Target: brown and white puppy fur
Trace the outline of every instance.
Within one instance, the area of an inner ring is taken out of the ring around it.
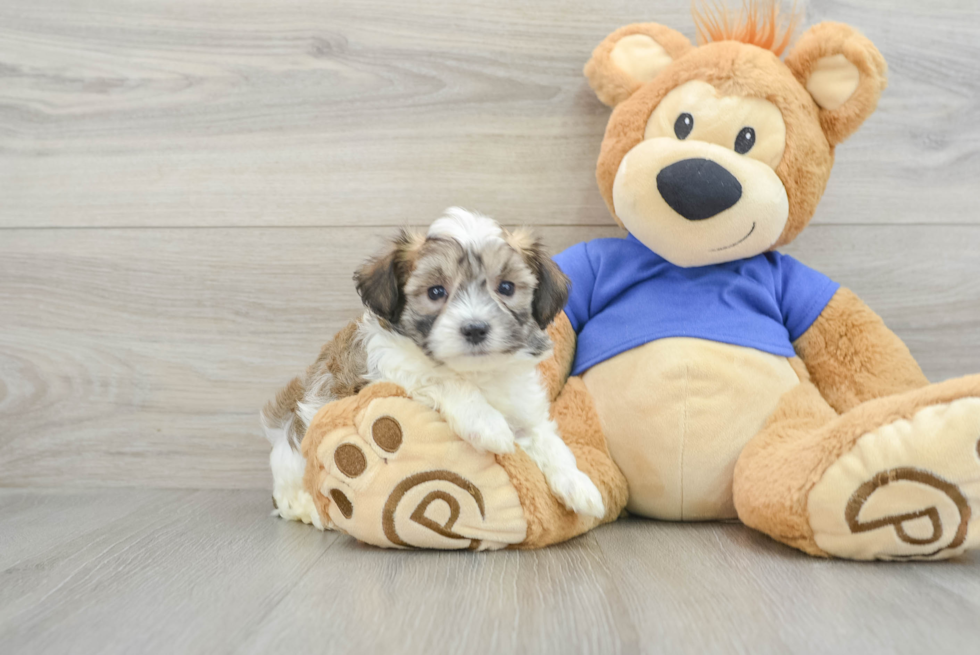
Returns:
[[[588,477],[577,468],[575,458],[557,432],[557,426],[549,417],[549,399],[536,365],[550,355],[552,343],[544,330],[567,301],[568,281],[541,246],[527,231],[504,232],[493,219],[452,207],[422,235],[402,232],[386,253],[369,261],[354,275],[358,291],[367,309],[354,337],[347,340],[345,364],[338,367],[336,353],[326,360],[336,363],[308,373],[306,382],[312,392],[286,394],[285,403],[269,403],[262,417],[275,444],[276,426],[305,426],[316,410],[334,396],[330,390],[338,384],[355,389],[367,382],[386,380],[401,385],[413,398],[439,411],[456,434],[481,450],[500,454],[513,452],[516,442],[539,466],[556,496],[572,511],[602,518],[605,512],[600,492]],[[286,476],[295,477],[299,462],[286,466],[277,466]],[[302,456],[293,448],[288,458],[280,445],[279,459],[285,461]],[[285,497],[276,504],[303,505],[307,503]],[[289,517],[279,508],[284,517],[305,519],[306,510]],[[277,455],[274,447],[273,468],[276,477]],[[277,487],[291,486],[277,479]]]
[[[360,342],[358,322],[352,321],[322,347],[317,360],[307,368],[303,375],[294,378],[265,405],[260,416],[267,438],[273,446],[270,456],[270,465],[273,475],[273,514],[286,519],[303,521],[324,530],[312,498],[302,485],[307,462],[301,453],[300,445],[310,422],[318,410],[329,401],[357,394],[366,384],[366,357]]]

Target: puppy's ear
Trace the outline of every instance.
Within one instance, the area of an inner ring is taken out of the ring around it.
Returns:
[[[397,323],[405,305],[404,284],[411,272],[414,261],[413,255],[419,238],[403,230],[400,235],[394,240],[389,251],[366,262],[354,275],[357,291],[364,305],[379,317],[391,323]]]
[[[813,26],[803,34],[794,48],[787,56],[785,63],[808,92],[819,108],[821,126],[830,144],[837,145],[854,133],[876,108],[880,96],[887,85],[887,67],[884,58],[871,41],[849,26],[837,23],[825,22]]]
[[[527,231],[522,229],[507,235],[507,240],[513,248],[519,251],[537,278],[538,282],[532,301],[532,316],[540,328],[545,329],[565,306],[568,300],[570,281],[548,254],[543,245]]]
[[[537,272],[538,284],[534,294],[532,309],[533,317],[541,328],[545,329],[565,306],[568,300],[570,282],[568,278],[548,255],[542,251],[543,257]]]
[[[655,23],[644,23],[625,26],[608,35],[596,48],[584,69],[584,73],[600,101],[612,107],[625,100],[644,84],[654,79],[671,63],[693,48],[688,39],[677,31]]]

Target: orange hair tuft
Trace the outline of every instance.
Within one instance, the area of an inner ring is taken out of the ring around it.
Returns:
[[[742,7],[737,14],[732,11],[719,0],[692,0],[692,12],[697,32],[699,46],[711,42],[731,40],[753,45],[771,51],[777,56],[781,56],[789,44],[801,19],[794,4],[787,18],[780,14],[780,0],[743,0]]]

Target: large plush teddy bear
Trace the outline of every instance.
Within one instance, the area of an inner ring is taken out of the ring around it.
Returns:
[[[623,26],[600,43],[584,71],[600,100],[613,107],[597,165],[597,182],[614,218],[630,235],[580,244],[555,257],[572,282],[570,302],[550,329],[556,354],[540,368],[554,398],[553,413],[579,464],[603,492],[609,522],[624,512],[666,520],[737,519],[808,554],[859,559],[935,559],[952,557],[980,543],[980,375],[930,385],[901,340],[853,293],[775,249],[793,240],[808,225],[830,175],[835,149],[871,115],[885,86],[886,63],[871,42],[849,26],[825,22],[808,29],[782,61],[791,34],[753,7],[740,21],[700,16],[700,48],[672,29],[652,23]],[[541,474],[522,452],[502,457],[479,453],[452,434],[438,415],[383,382],[321,409],[303,439],[309,521],[379,546],[446,548],[540,547],[578,535],[602,522],[569,513],[552,497]]]

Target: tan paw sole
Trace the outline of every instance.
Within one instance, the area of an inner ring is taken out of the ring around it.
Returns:
[[[808,513],[816,544],[829,554],[852,559],[944,559],[980,545],[980,398],[964,398],[950,403],[923,408],[909,420],[898,420],[863,435],[849,451],[829,467],[808,495]]]
[[[446,423],[436,413],[404,397],[383,397],[372,401],[354,417],[354,425],[341,427],[326,434],[315,450],[316,488],[310,490],[329,528],[339,529],[362,541],[381,547],[484,550],[497,549],[524,541],[528,529],[520,500],[507,474],[492,455],[480,453],[452,434]]]

